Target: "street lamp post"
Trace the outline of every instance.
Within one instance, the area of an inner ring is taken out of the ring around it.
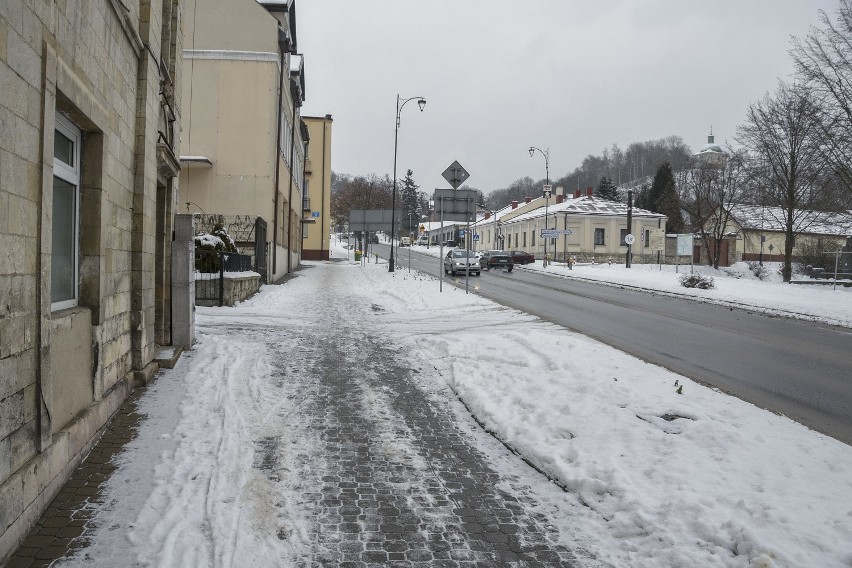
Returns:
[[[400,124],[400,117],[401,111],[405,104],[412,100],[416,100],[421,112],[425,109],[426,100],[422,97],[413,97],[401,100],[397,93],[395,131],[394,154],[393,176],[392,209],[391,245],[389,263],[389,272],[395,272],[394,248],[396,203],[397,183],[397,161],[398,139],[398,132]]]
[[[530,146],[529,151],[531,157],[533,157],[535,152],[537,151],[543,155],[545,159],[546,175],[546,190],[544,191],[546,202],[544,224],[544,228],[548,230],[548,209],[550,193],[549,172],[549,148],[546,150],[542,150],[538,147]],[[546,267],[548,262],[547,251],[547,237],[544,240],[544,250],[543,267]]]

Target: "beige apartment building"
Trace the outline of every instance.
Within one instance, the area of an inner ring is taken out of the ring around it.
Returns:
[[[180,206],[184,212],[265,220],[269,256],[266,262],[269,283],[297,268],[301,258],[305,147],[305,133],[299,113],[304,97],[304,73],[301,56],[297,53],[295,4],[293,0],[273,2],[250,0],[188,0],[183,3],[186,18],[184,22],[183,127],[181,142]]]
[[[179,164],[176,135],[181,125],[179,90],[174,88],[183,73],[180,0],[91,0],[84,4],[55,0],[1,0],[0,5],[0,253],[0,564],[15,549],[94,443],[99,432],[137,383],[148,381],[157,368],[155,358],[160,345],[170,344],[171,240]]]
[[[332,118],[330,114],[323,117],[302,117],[308,131],[307,158],[305,165],[306,188],[303,206],[304,213],[302,259],[307,260],[329,260],[330,232],[331,158]]]

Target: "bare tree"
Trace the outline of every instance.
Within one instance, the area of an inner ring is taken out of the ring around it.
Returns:
[[[715,163],[697,160],[692,167],[682,171],[677,180],[679,185],[682,207],[689,215],[693,230],[698,232],[708,252],[708,263],[718,270],[722,248],[722,243],[728,234],[732,206],[738,202],[748,185],[749,169],[747,152],[728,149],[728,158],[720,163]]]
[[[852,188],[852,0],[840,0],[834,22],[825,11],[820,10],[820,27],[812,27],[806,38],[794,38],[791,54],[799,74],[814,94],[821,114],[821,125],[823,129],[822,151],[829,166],[842,180],[848,188]]]
[[[826,164],[824,153],[821,147],[823,140],[823,126],[819,107],[812,92],[806,87],[798,84],[788,84],[780,81],[774,95],[768,94],[761,100],[751,105],[748,110],[745,124],[738,128],[737,140],[751,151],[767,168],[766,191],[767,204],[779,207],[783,210],[785,231],[784,262],[782,273],[785,282],[789,282],[792,274],[792,256],[796,235],[805,230],[816,216],[814,210],[824,203],[832,184],[827,181],[823,170]]]
[[[387,175],[382,177],[372,174],[367,176],[337,176],[338,183],[332,190],[331,209],[330,213],[335,225],[348,225],[350,210],[355,209],[391,209],[393,183]]]

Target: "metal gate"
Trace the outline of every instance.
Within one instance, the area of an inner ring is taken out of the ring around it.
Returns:
[[[267,257],[268,253],[267,248],[266,235],[267,225],[265,220],[258,216],[255,221],[255,227],[254,234],[255,238],[254,255],[254,271],[261,275],[261,283],[267,283]]]
[[[217,251],[195,250],[195,295],[196,305],[209,306],[222,306],[224,302],[224,281],[226,272],[244,272],[252,269],[252,259],[247,255]]]
[[[249,215],[239,215],[233,216],[217,214],[202,214],[195,216],[196,222],[196,230],[211,233],[217,225],[224,227],[232,237],[239,253],[252,257],[252,268],[246,270],[252,270],[260,274],[262,283],[267,283],[267,266],[268,248],[266,240],[267,236],[267,223],[263,218]]]

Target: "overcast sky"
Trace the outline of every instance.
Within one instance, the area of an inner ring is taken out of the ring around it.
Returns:
[[[790,36],[803,36],[818,20],[818,9],[834,14],[838,0],[420,0],[297,0],[297,42],[305,58],[306,88],[305,116],[333,115],[332,169],[339,174],[393,174],[395,96],[427,98],[426,110],[421,113],[413,99],[402,109],[398,149],[398,179],[411,167],[422,192],[449,186],[440,175],[456,159],[470,172],[469,185],[488,193],[525,176],[545,178],[545,160],[540,154],[528,155],[530,145],[550,150],[550,176],[553,180],[575,169],[587,154],[599,155],[604,148],[679,134],[695,151],[704,144],[711,124],[718,143],[732,142],[747,107],[793,71],[789,56]]]

